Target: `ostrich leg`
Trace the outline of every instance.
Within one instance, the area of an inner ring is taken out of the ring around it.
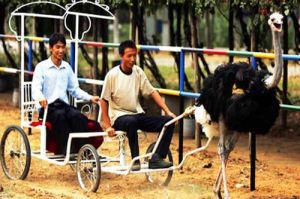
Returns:
[[[216,198],[220,199],[222,198],[220,190],[221,182],[222,182],[222,178],[221,174],[222,172],[222,168],[220,168],[217,179],[216,180],[214,187],[214,193]]]
[[[229,157],[230,152],[234,149],[235,145],[238,140],[239,134],[236,132],[235,132],[229,136],[225,136],[228,138],[225,143],[229,143],[224,145],[230,145],[228,152],[226,153],[225,154],[225,166],[227,165],[227,161]],[[222,181],[222,166],[219,171],[218,176],[215,183],[214,187],[214,191],[216,198],[222,198],[220,190],[221,185]]]
[[[234,148],[239,136],[237,132],[228,131],[222,119],[219,123],[220,127],[220,138],[218,146],[218,151],[220,156],[221,162],[221,169],[215,184],[215,190],[216,196],[220,198],[221,194],[220,193],[220,186],[223,179],[224,193],[224,197],[226,198],[230,198],[228,189],[227,185],[226,172],[226,164],[230,153]]]

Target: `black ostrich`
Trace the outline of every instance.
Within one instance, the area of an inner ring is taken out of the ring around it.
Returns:
[[[204,149],[208,146],[213,137],[217,136],[220,137],[218,146],[218,150],[221,160],[221,168],[214,186],[214,191],[217,198],[221,198],[221,194],[220,190],[222,179],[223,181],[225,198],[230,198],[227,184],[225,167],[230,153],[233,149],[238,139],[240,132],[266,133],[273,125],[279,113],[279,101],[276,97],[276,93],[275,88],[279,83],[282,73],[282,56],[280,44],[280,33],[282,29],[282,20],[283,16],[278,13],[273,13],[268,22],[271,28],[272,32],[275,55],[275,60],[274,75],[264,71],[256,71],[248,64],[244,62],[227,64],[218,66],[213,75],[209,77],[205,80],[201,95],[197,101],[195,112],[196,121],[202,125],[202,129],[208,138],[207,144],[202,148]]]

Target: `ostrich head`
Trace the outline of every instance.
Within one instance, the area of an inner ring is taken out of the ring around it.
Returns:
[[[282,30],[283,16],[280,14],[276,12],[271,15],[270,16],[269,21],[268,19],[268,23],[270,26],[272,31],[277,32],[281,32]]]
[[[271,15],[268,21],[268,23],[270,26],[272,33],[272,38],[274,50],[275,60],[274,74],[266,79],[265,81],[267,88],[272,88],[276,87],[279,83],[281,78],[282,72],[282,66],[283,62],[282,57],[282,52],[280,39],[282,28],[283,21],[283,16],[280,14],[276,12]]]

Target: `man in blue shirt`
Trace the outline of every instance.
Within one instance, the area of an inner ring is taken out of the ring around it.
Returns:
[[[35,69],[32,82],[32,96],[35,101],[40,102],[36,105],[43,110],[48,105],[47,121],[51,123],[58,141],[59,153],[65,154],[68,137],[70,132],[87,132],[87,124],[88,120],[87,117],[74,107],[69,105],[67,91],[72,96],[76,98],[90,101],[94,103],[98,103],[99,97],[90,95],[86,92],[80,89],[78,81],[70,65],[63,60],[66,50],[66,40],[63,34],[53,33],[49,39],[49,43],[51,55],[48,59],[38,63]]]

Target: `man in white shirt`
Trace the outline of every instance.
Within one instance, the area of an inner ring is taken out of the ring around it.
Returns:
[[[149,132],[160,132],[165,123],[176,117],[174,113],[172,113],[164,102],[159,94],[150,83],[142,69],[136,65],[135,65],[137,53],[137,49],[135,44],[132,40],[128,40],[121,43],[119,47],[119,53],[121,57],[121,64],[115,67],[108,72],[105,78],[101,96],[102,122],[102,126],[111,137],[115,134],[115,130],[119,130],[126,131],[129,143],[132,158],[139,156],[139,150],[137,130],[140,129]],[[172,166],[172,163],[164,160],[166,158],[173,134],[174,124],[168,127],[158,147],[157,152],[152,157],[149,162],[149,168],[155,169],[158,168],[167,168]],[[139,101],[140,93],[145,97],[151,96],[158,106],[163,109],[167,116],[147,116],[141,106]],[[140,162],[136,161],[132,170],[140,170]]]
[[[66,40],[64,35],[55,33],[49,37],[49,43],[51,55],[48,59],[38,63],[35,69],[32,81],[32,96],[35,101],[38,101],[38,106],[42,111],[48,104],[48,109],[47,120],[52,124],[54,133],[55,133],[58,141],[59,153],[65,154],[68,137],[70,132],[87,132],[87,117],[82,114],[74,107],[69,105],[67,91],[72,96],[76,98],[90,101],[94,103],[98,103],[99,97],[97,96],[92,96],[80,89],[78,81],[70,65],[63,60],[66,50]]]

